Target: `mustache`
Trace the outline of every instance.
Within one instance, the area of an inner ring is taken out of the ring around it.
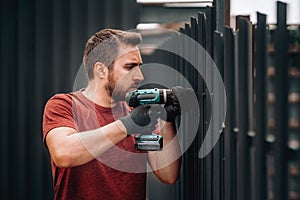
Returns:
[[[139,88],[140,84],[136,83],[137,84],[133,84],[128,88]]]

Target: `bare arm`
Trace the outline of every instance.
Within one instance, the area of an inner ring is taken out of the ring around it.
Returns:
[[[161,131],[161,135],[163,136],[163,142],[164,146],[162,151],[156,151],[150,152],[148,153],[149,161],[151,167],[154,171],[154,173],[160,181],[165,182],[163,183],[171,184],[175,183],[178,178],[181,162],[181,152],[179,144],[176,135],[176,131],[173,123],[171,122],[166,122],[163,127]]]
[[[69,167],[78,166],[86,163],[92,160],[96,157],[100,155],[113,146],[117,143],[126,138],[127,134],[123,123],[118,120],[101,128],[93,130],[84,132],[77,132],[75,129],[67,127],[60,127],[52,129],[46,136],[46,143],[48,147],[51,157],[56,165],[60,167]]]

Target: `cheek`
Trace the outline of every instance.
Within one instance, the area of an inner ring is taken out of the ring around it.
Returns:
[[[120,81],[127,81],[132,80],[130,79],[134,76],[133,75],[132,71],[125,71],[127,72],[120,73],[118,79]]]
[[[129,77],[131,76],[127,73],[119,73],[117,74],[113,74],[115,75],[111,76],[110,82],[113,82],[114,84],[114,86],[118,87],[116,88],[121,88],[125,86],[126,86],[126,84],[130,79]]]
[[[111,73],[111,80],[113,80],[118,87],[122,87],[122,85],[125,86],[131,83],[131,81],[135,75],[136,74],[135,70],[130,70],[130,71],[123,69],[122,69],[118,71],[113,71],[115,72]]]

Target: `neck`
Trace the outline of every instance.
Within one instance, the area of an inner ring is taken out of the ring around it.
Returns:
[[[84,96],[85,96],[90,100],[94,102],[94,103],[104,107],[113,107],[117,104],[116,103],[112,97],[110,96],[106,90],[105,86],[98,80],[92,80],[90,81],[89,81],[88,85],[84,91],[82,92]]]

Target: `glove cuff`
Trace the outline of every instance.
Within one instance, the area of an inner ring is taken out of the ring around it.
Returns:
[[[126,129],[128,137],[129,136],[134,132],[131,127],[133,127],[134,124],[132,123],[134,123],[130,116],[131,115],[126,115],[128,116],[125,116],[119,119],[124,125]]]

